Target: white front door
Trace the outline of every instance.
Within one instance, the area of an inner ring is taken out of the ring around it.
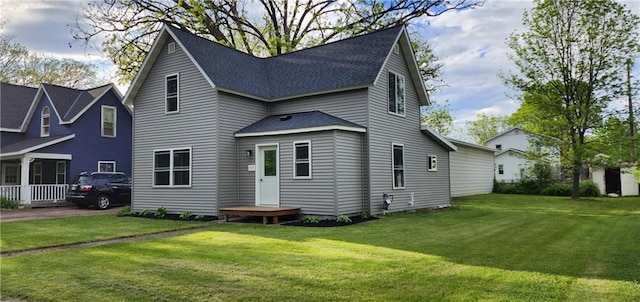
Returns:
[[[20,184],[20,168],[18,164],[8,163],[3,163],[2,166],[2,185],[16,185]]]
[[[256,206],[279,206],[279,166],[278,145],[265,145],[263,146],[257,146],[256,169]]]

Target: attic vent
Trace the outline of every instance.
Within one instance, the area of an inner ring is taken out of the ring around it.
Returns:
[[[168,44],[168,53],[170,53],[170,54],[175,52],[175,42],[172,42]]]
[[[399,54],[400,50],[400,48],[399,44],[395,44],[394,49],[395,50],[393,50],[395,54]]]
[[[280,121],[286,121],[292,118],[292,116],[290,115],[282,115],[284,116],[280,116]]]

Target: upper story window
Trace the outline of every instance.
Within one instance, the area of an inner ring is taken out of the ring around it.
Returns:
[[[165,113],[175,113],[179,112],[179,78],[178,74],[173,74],[175,75],[170,75],[166,76],[165,91]]]
[[[104,137],[116,137],[116,108],[111,106],[102,106],[101,119],[102,120],[101,127],[101,135]]]
[[[393,189],[403,189],[405,186],[404,160],[404,146],[397,144],[392,144],[392,155],[393,177]]]
[[[429,155],[428,158],[428,171],[437,171],[437,156],[435,155]]]
[[[390,72],[389,71],[388,82],[388,112],[404,116],[405,114],[405,79],[403,76]]]
[[[502,145],[500,144],[496,144],[495,147],[497,150],[502,150]]]
[[[44,107],[41,112],[41,137],[46,137],[50,135],[50,111],[49,107]]]
[[[175,52],[175,44],[176,46],[175,42],[172,42],[168,43],[168,53],[170,54]]]
[[[304,178],[311,179],[311,141],[300,141],[298,142],[294,142],[294,178]]]
[[[178,149],[158,150],[154,151],[154,170],[153,185],[157,187],[191,187],[191,148]]]

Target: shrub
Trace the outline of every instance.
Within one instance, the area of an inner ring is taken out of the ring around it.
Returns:
[[[148,216],[150,213],[150,211],[146,209],[138,213],[139,216]]]
[[[543,189],[541,193],[542,195],[557,196],[571,196],[572,187],[571,184],[567,183],[554,183]]]
[[[336,221],[340,223],[349,223],[353,221],[347,216],[345,215],[341,215],[337,216],[337,217]]]
[[[180,214],[179,218],[182,220],[188,220],[190,218],[191,214],[191,212],[189,211],[184,211]]]
[[[363,219],[370,219],[371,217],[370,213],[369,213],[365,211],[362,211],[357,213],[357,216]]]
[[[124,207],[116,213],[116,215],[117,217],[128,216],[132,214],[130,206],[126,206]]]
[[[3,196],[0,196],[0,208],[7,209],[17,209],[19,205],[18,201],[12,200],[10,200]]]
[[[203,220],[205,219],[205,215],[201,214],[198,215],[194,217],[196,218],[193,219],[198,220]]]
[[[585,197],[597,197],[601,195],[601,194],[597,185],[592,181],[584,181],[580,183],[580,187],[579,192],[580,192],[580,196]]]
[[[319,223],[319,219],[314,215],[305,215],[303,218],[303,223],[311,223],[315,224]]]
[[[164,207],[159,207],[156,212],[155,215],[155,217],[160,218],[164,218],[166,216],[167,212],[166,208]]]

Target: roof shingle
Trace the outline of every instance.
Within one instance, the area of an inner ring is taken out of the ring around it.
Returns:
[[[292,130],[297,129],[303,131],[305,129],[332,126],[338,126],[366,130],[366,128],[362,126],[320,111],[310,111],[312,112],[293,113],[289,114],[273,115],[266,117],[236,132],[236,134],[261,133],[279,131]]]
[[[0,128],[19,129],[21,126],[26,116],[38,90],[35,88],[4,83],[0,83]]]

